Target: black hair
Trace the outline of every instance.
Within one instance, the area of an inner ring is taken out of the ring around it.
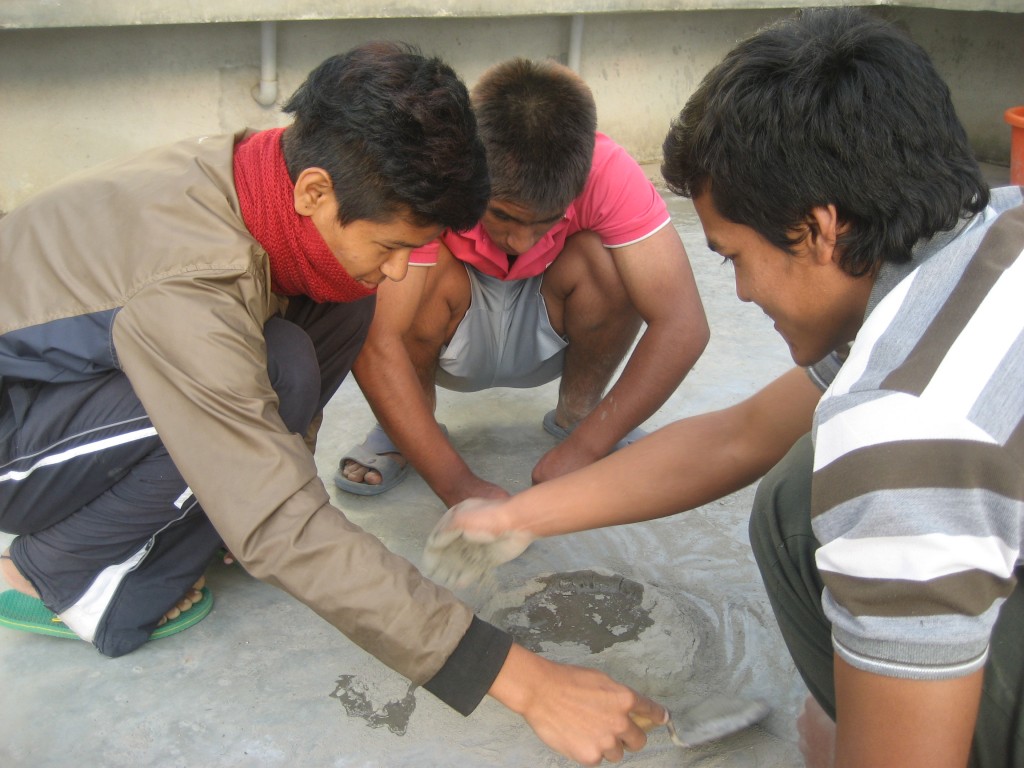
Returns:
[[[327,59],[317,67],[286,103],[283,110],[294,115],[294,123],[285,130],[283,145],[285,160],[293,183],[305,168],[320,167],[331,176],[342,224],[361,219],[383,221],[402,214],[418,225],[439,225],[457,230],[469,229],[482,215],[490,195],[485,153],[479,138],[466,87],[449,66],[437,58],[426,58],[415,47],[395,42],[371,42]]]
[[[777,246],[791,252],[813,207],[835,204],[839,219],[849,227],[839,240],[840,266],[853,277],[867,274],[883,261],[906,262],[916,241],[952,228],[987,205],[989,192],[952,104],[950,93],[925,51],[894,26],[855,8],[810,9],[766,28],[738,45],[707,75],[674,122],[664,144],[663,175],[672,191],[691,198],[708,192],[720,215],[753,229]]]
[[[581,193],[589,175],[594,149],[597,120],[595,103],[590,89],[572,70],[551,60],[537,62],[516,58],[494,66],[484,73],[472,90],[472,99],[491,174],[492,198],[516,203],[530,208],[540,215],[560,213]]]

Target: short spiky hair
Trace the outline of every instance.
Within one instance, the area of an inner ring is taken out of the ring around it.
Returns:
[[[484,73],[472,92],[472,99],[490,170],[493,198],[518,203],[541,213],[563,211],[582,191],[590,171],[594,148],[597,119],[594,99],[588,86],[571,70],[553,61],[533,61],[517,58],[496,65]]]
[[[387,220],[398,214],[410,215],[416,225],[439,225],[457,230],[469,229],[483,214],[490,192],[484,151],[478,135],[466,87],[450,67],[437,58],[426,58],[413,46],[390,42],[373,42],[325,60],[308,77],[283,108],[294,115],[294,123],[285,131],[283,146],[288,171],[294,181],[304,168],[321,167],[331,175],[342,224],[357,220]]]
[[[813,208],[833,204],[848,230],[839,240],[841,267],[852,276],[867,274],[883,261],[906,262],[916,241],[955,227],[960,219],[984,209],[990,196],[946,87],[925,51],[891,25],[854,8],[805,11],[762,30],[733,49],[705,78],[673,124],[664,144],[663,174],[673,192],[692,197],[709,192],[717,210],[726,218],[754,229],[779,248],[792,250],[794,233]]]

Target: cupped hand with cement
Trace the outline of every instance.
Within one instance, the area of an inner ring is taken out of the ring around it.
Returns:
[[[503,504],[500,500],[471,498],[457,504],[447,511],[428,537],[423,557],[425,571],[434,580],[454,588],[463,588],[482,580],[495,568],[514,559],[523,553],[534,539],[528,532],[503,528],[494,513]]]

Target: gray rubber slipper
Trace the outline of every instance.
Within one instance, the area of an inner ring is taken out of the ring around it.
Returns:
[[[545,431],[560,440],[566,439],[572,431],[573,427],[567,428],[563,427],[557,424],[555,420],[555,410],[550,410],[543,418],[543,426]],[[639,440],[649,434],[643,429],[638,427],[630,432],[621,440],[613,446],[612,452],[617,451]]]
[[[375,424],[362,443],[349,450],[341,459],[334,480],[336,486],[343,491],[356,495],[373,496],[384,493],[401,483],[407,476],[411,468],[407,462],[404,466],[385,454],[392,453],[400,453],[397,448],[379,424]],[[351,481],[343,476],[341,469],[348,460],[354,461],[367,468],[377,471],[381,475],[382,483],[375,485]],[[440,424],[442,431],[447,435],[446,425]]]
[[[336,487],[351,494],[366,496],[374,496],[384,493],[401,483],[407,476],[410,468],[409,464],[401,465],[390,457],[382,454],[398,452],[395,446],[379,424],[375,424],[362,443],[349,450],[341,459],[334,480]],[[350,460],[379,473],[382,479],[381,483],[375,485],[351,481],[344,477],[341,470],[345,463]]]

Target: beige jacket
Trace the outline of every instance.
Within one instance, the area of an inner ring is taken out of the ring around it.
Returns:
[[[232,178],[232,149],[240,134],[185,141],[80,174],[43,193],[0,221],[0,376],[47,381],[74,380],[118,368],[126,374],[180,472],[231,551],[253,576],[273,583],[303,602],[360,646],[417,684],[432,679],[458,645],[474,617],[470,609],[354,524],[332,505],[306,443],[283,426],[268,376],[262,327],[281,305],[271,290],[267,254],[244,227]]]

